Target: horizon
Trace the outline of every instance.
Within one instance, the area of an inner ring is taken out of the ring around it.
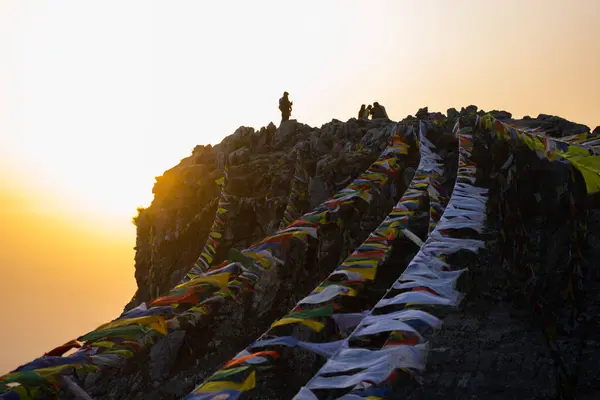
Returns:
[[[6,1],[0,7],[0,94],[0,217],[8,229],[0,230],[0,281],[9,283],[2,293],[2,317],[10,326],[0,335],[0,375],[117,316],[135,292],[134,265],[135,228],[131,222],[137,208],[150,205],[154,179],[189,155],[197,144],[216,144],[240,126],[262,127],[280,121],[277,101],[286,90],[295,104],[291,118],[315,127],[336,119],[344,121],[355,116],[361,104],[380,102],[393,120],[399,120],[423,107],[440,112],[473,104],[484,110],[505,110],[517,117],[550,114],[594,128],[600,124],[600,47],[595,26],[600,12],[600,1],[583,0],[574,7],[569,1],[508,1],[493,4],[470,0],[461,0],[451,5],[443,1],[371,2],[339,1],[286,4],[274,1],[204,4],[186,1],[175,4],[136,1],[95,4],[72,1],[27,3]]]

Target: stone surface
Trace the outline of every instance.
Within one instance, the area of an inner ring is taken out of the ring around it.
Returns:
[[[331,193],[327,185],[322,176],[317,176],[310,179],[308,188],[309,200],[310,207],[313,208],[329,198]]]
[[[454,108],[449,108],[447,111],[447,115],[448,119],[454,120],[455,119],[459,116],[459,112]]]
[[[495,110],[488,112],[496,118],[502,120],[506,119],[510,119],[512,118],[512,114],[510,112],[504,111]]]
[[[185,331],[176,331],[169,334],[156,345],[152,349],[150,353],[150,359],[151,363],[150,368],[150,375],[153,380],[157,380],[168,376],[178,356],[178,353],[185,337]]]
[[[229,154],[229,165],[234,166],[247,163],[250,159],[250,150],[248,147],[244,146],[244,147],[238,149]]]

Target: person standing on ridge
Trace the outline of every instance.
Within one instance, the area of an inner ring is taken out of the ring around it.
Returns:
[[[293,102],[290,102],[289,97],[288,99],[289,93],[287,92],[288,91],[284,92],[283,97],[279,99],[279,108],[281,112],[282,116],[282,122],[287,121],[288,121],[291,114]]]
[[[382,118],[389,119],[389,118],[386,111],[384,107],[377,102],[373,102],[373,107],[371,111],[372,117],[373,119]]]
[[[358,113],[358,119],[361,119],[368,118],[368,115],[365,104],[362,104]]]
[[[365,111],[366,111],[366,106],[363,104],[362,104],[359,110],[357,119],[362,119]]]

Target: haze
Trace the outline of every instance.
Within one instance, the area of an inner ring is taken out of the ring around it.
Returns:
[[[356,115],[361,103],[382,102],[392,119],[400,119],[426,105],[437,111],[474,104],[484,109],[506,109],[517,115],[556,114],[593,128],[600,123],[600,80],[599,1],[506,0],[502,1],[313,1],[291,2],[273,1],[158,2],[152,1],[0,1],[0,319],[0,374],[117,316],[135,291],[133,258],[136,232],[131,222],[137,207],[151,203],[153,179],[188,155],[196,144],[216,143],[242,125],[258,127],[280,121],[276,101],[286,89],[295,105],[292,118],[318,126],[334,118],[345,120]]]

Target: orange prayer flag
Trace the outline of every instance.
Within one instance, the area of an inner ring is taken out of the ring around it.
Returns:
[[[250,354],[236,359],[231,361],[224,365],[221,369],[228,368],[230,367],[241,363],[252,358],[260,356],[270,356],[274,358],[278,358],[279,357],[279,353],[275,351],[258,351],[260,352]]]

